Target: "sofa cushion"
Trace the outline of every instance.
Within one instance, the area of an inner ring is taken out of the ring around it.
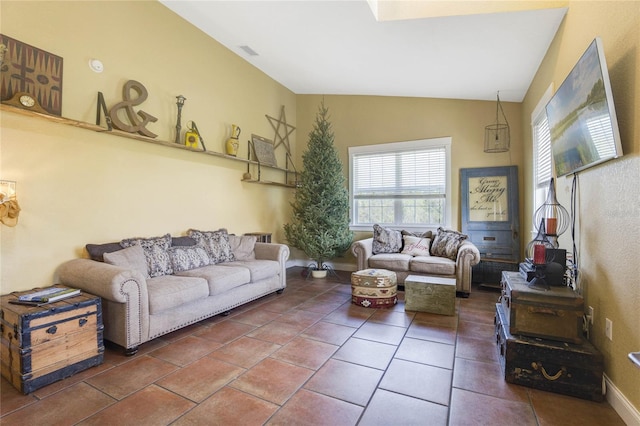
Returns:
[[[375,254],[368,258],[368,268],[385,269],[395,271],[409,271],[409,263],[414,256],[398,253],[385,253],[381,254]]]
[[[402,254],[406,254],[414,256],[430,256],[430,238],[423,238],[415,236],[407,235],[403,235],[403,240],[404,242],[403,247]]]
[[[149,278],[147,263],[144,251],[141,246],[137,245],[111,252],[107,252],[103,254],[104,262],[106,263],[124,268],[135,270],[141,273],[145,278]]]
[[[210,258],[211,264],[213,264],[235,260],[234,256],[229,243],[229,237],[226,229],[220,229],[216,231],[201,231],[190,229],[187,234],[196,241],[198,246],[203,247],[207,252]]]
[[[440,227],[437,232],[431,245],[431,255],[434,256],[445,257],[456,261],[458,249],[462,242],[468,238],[468,236],[459,232],[451,230],[445,230]]]
[[[164,275],[171,275],[173,271],[168,251],[171,245],[171,237],[169,233],[161,237],[145,238],[132,238],[123,240],[119,243],[123,248],[139,245],[143,248],[147,262],[148,273],[151,278]]]
[[[232,252],[236,260],[251,260],[255,259],[255,253],[254,251],[257,238],[256,236],[252,236],[246,235],[245,236],[229,235],[229,241]]]
[[[149,301],[149,310],[150,314],[158,313],[173,308],[179,307],[187,303],[197,300],[205,298],[209,295],[209,289],[206,280],[202,278],[188,277],[181,277],[173,275],[165,275],[152,278],[147,280],[147,284]]]
[[[211,265],[177,273],[177,276],[197,277],[205,279],[207,282],[210,296],[220,294],[237,287],[251,282],[250,270],[242,266],[232,266],[232,262],[226,265]]]
[[[210,263],[210,258],[204,248],[197,246],[173,246],[169,249],[169,253],[174,273],[209,265]]]
[[[403,242],[402,239],[402,235],[400,231],[394,230],[389,228],[385,228],[377,224],[374,225],[372,249],[373,254],[388,253],[398,253],[401,251]]]
[[[442,275],[454,275],[456,272],[456,265],[455,261],[444,257],[428,256],[416,256],[410,261],[409,270],[413,272],[425,274]]]
[[[280,270],[280,266],[279,262],[270,260],[247,260],[243,261],[236,261],[219,265],[222,266],[242,266],[250,270],[251,282],[256,282],[263,279],[279,275]]]

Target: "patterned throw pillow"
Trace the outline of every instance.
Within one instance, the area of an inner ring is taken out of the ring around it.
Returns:
[[[374,226],[372,250],[373,254],[386,253],[399,253],[402,247],[403,240],[401,232],[391,229],[382,227],[376,223]]]
[[[431,255],[435,256],[448,258],[452,260],[456,260],[458,250],[463,241],[468,238],[468,236],[459,232],[451,230],[445,230],[440,227],[431,245]]]
[[[204,248],[197,246],[186,247],[182,246],[174,246],[169,249],[169,254],[174,272],[175,273],[210,265],[210,258]]]
[[[141,246],[135,245],[130,247],[111,252],[104,253],[103,257],[105,263],[120,267],[139,271],[145,278],[149,278],[147,263],[145,254]]]
[[[122,240],[119,244],[124,248],[139,245],[143,248],[147,263],[148,276],[154,277],[173,274],[173,270],[169,256],[168,251],[171,245],[171,237],[169,233],[161,237],[147,238],[134,238]]]
[[[190,229],[187,234],[196,241],[197,245],[205,249],[210,259],[210,264],[225,262],[236,260],[230,246],[228,233],[226,229],[220,229],[216,231],[201,231]]]
[[[410,255],[415,256],[430,256],[430,238],[422,238],[414,236],[408,235],[403,235],[404,247],[401,253]]]

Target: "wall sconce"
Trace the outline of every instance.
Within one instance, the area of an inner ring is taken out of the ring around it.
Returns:
[[[16,226],[18,219],[20,208],[16,198],[16,182],[12,181],[0,180],[0,221],[1,223],[11,227]]]
[[[499,91],[497,95],[496,116],[496,123],[485,127],[484,153],[496,153],[509,151],[510,146],[510,129],[499,98]],[[499,120],[499,112],[501,112],[504,119],[504,124],[501,124]]]

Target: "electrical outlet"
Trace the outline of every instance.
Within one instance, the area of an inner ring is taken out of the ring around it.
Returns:
[[[606,318],[605,323],[605,333],[606,337],[610,340],[612,340],[612,322],[610,319]]]
[[[588,317],[590,324],[592,324],[593,326],[594,320],[594,310],[592,306],[589,306],[588,309]]]

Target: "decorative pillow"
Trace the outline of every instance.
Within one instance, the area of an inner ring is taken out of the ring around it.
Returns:
[[[401,232],[388,228],[384,228],[376,223],[374,226],[372,250],[373,254],[386,253],[399,253],[401,250],[403,241]]]
[[[432,231],[420,232],[411,232],[406,230],[402,230],[401,233],[404,236],[408,235],[409,236],[413,236],[423,238],[427,238],[431,241],[433,239],[433,235]]]
[[[118,251],[104,253],[104,262],[112,265],[135,270],[139,271],[145,278],[149,277],[146,258],[144,251],[140,245],[135,245],[130,247],[118,250]]]
[[[404,235],[403,238],[404,243],[404,247],[401,253],[410,255],[415,256],[431,256],[429,251],[430,247],[430,239],[407,235]]]
[[[204,248],[210,258],[210,264],[212,264],[236,260],[229,244],[229,236],[226,229],[220,229],[216,231],[201,231],[190,229],[187,234],[196,241],[198,246]]]
[[[174,272],[174,273],[206,266],[210,264],[210,258],[204,248],[197,246],[186,247],[184,246],[173,246],[168,250]]]
[[[431,256],[445,257],[452,260],[456,260],[458,250],[463,241],[469,237],[468,236],[459,232],[451,230],[445,230],[440,227],[431,245]]]
[[[97,261],[104,262],[103,254],[116,251],[124,249],[123,248],[118,241],[113,243],[97,244],[87,244],[85,247],[89,255],[90,259]]]
[[[182,236],[178,237],[172,237],[171,247],[178,246],[194,246],[196,245],[196,241],[188,236]]]
[[[251,260],[255,259],[255,251],[254,253],[255,244],[257,240],[256,236],[243,236],[229,235],[229,241],[232,252],[236,260]]]
[[[171,245],[171,237],[169,233],[164,236],[144,239],[145,238],[134,238],[122,240],[119,244],[124,248],[136,245],[140,245],[144,252],[146,258],[148,274],[150,277],[154,277],[173,274],[173,270],[169,256],[168,251]]]

